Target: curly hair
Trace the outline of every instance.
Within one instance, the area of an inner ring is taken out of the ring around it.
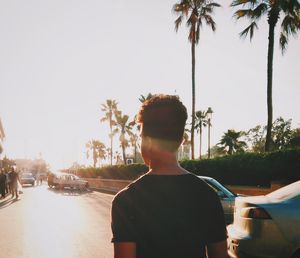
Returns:
[[[137,116],[137,123],[143,123],[143,130],[142,132],[143,136],[147,136],[158,139],[164,141],[177,143],[172,148],[178,148],[181,143],[187,118],[187,112],[186,108],[180,100],[178,96],[172,95],[165,95],[161,94],[159,95],[154,95],[149,99],[143,102],[141,107]]]

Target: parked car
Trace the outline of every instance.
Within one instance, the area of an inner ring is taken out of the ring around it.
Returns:
[[[35,179],[32,173],[22,173],[20,176],[20,182],[23,187],[23,185],[27,185],[29,184],[33,186],[35,185]]]
[[[48,185],[51,187],[55,187],[60,189],[69,188],[82,190],[86,190],[88,187],[88,183],[87,181],[82,179],[75,175],[64,173],[53,173],[48,175]]]
[[[228,233],[228,254],[230,257],[239,258],[251,257],[262,258],[272,257],[277,258],[300,258],[300,181],[291,184],[263,196],[236,198],[234,217],[234,222],[227,227]]]
[[[234,210],[235,199],[237,195],[219,182],[213,178],[209,177],[199,176],[197,176],[203,180],[216,192],[220,199],[224,212],[226,224],[228,224],[232,223]]]

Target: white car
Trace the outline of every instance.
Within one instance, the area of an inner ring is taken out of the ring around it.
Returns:
[[[57,188],[61,189],[68,188],[83,190],[86,190],[88,187],[88,183],[87,181],[82,179],[77,176],[71,174],[63,173],[57,173],[53,178],[51,184]]]
[[[296,182],[279,189],[264,196],[236,198],[234,217],[234,222],[227,227],[228,235],[228,254],[230,257],[239,258],[253,257],[258,258],[300,258],[300,181]]]
[[[209,177],[201,176],[197,176],[203,180],[216,192],[220,199],[223,209],[225,217],[226,224],[228,224],[232,223],[233,219],[234,207],[235,203],[235,199],[237,195],[219,182],[213,178]]]
[[[27,185],[29,184],[33,186],[35,185],[35,179],[32,173],[22,173],[20,177],[20,182],[23,187],[23,185]]]

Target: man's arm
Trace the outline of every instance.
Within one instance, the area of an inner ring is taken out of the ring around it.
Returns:
[[[114,258],[136,258],[136,243],[132,242],[117,242],[119,243],[114,243]]]
[[[224,241],[213,243],[211,243],[206,246],[206,250],[207,256],[209,258],[224,258],[228,257],[227,254],[227,242],[225,239]]]

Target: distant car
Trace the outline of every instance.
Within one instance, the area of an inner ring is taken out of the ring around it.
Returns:
[[[22,173],[20,176],[20,182],[23,187],[23,185],[27,185],[29,184],[33,186],[35,185],[35,179],[32,173]]]
[[[235,203],[235,199],[237,195],[219,182],[213,178],[209,177],[201,176],[197,176],[203,180],[216,192],[220,199],[224,212],[226,224],[228,224],[232,223],[233,219],[234,207]]]
[[[88,186],[88,182],[87,181],[82,179],[77,176],[71,174],[63,173],[53,173],[53,174],[48,176],[48,184],[51,188],[53,186],[60,189],[69,188],[83,190],[87,190]]]
[[[239,258],[251,257],[262,258],[272,257],[277,258],[300,258],[300,181],[291,184],[270,193],[264,196],[246,197],[236,199],[234,218],[234,222],[227,227],[228,235],[228,254],[230,257]]]

